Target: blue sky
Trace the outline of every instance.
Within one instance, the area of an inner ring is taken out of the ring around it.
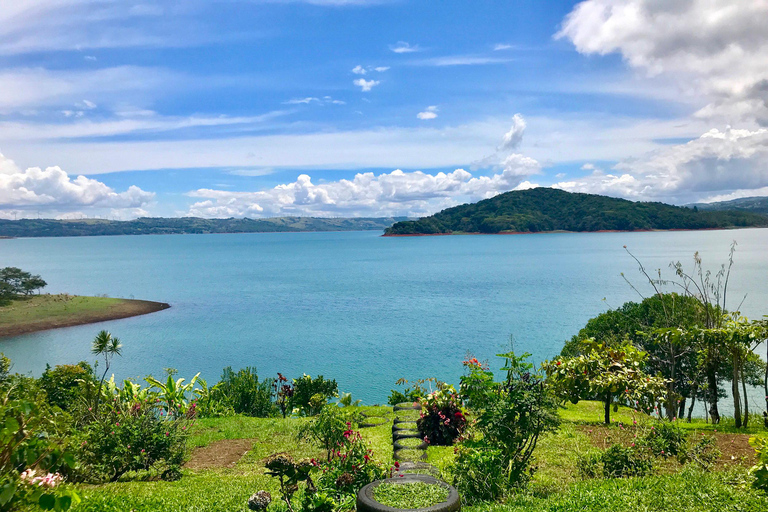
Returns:
[[[681,203],[768,194],[768,56],[768,7],[765,2],[682,0],[505,1],[313,0],[134,1],[130,0],[29,0],[4,7],[0,20],[0,217],[94,215],[125,219],[137,216],[419,215],[515,189],[540,185],[638,199]]]

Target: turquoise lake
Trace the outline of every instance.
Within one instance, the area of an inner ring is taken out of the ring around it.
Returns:
[[[700,251],[706,267],[714,271],[727,260],[730,242],[738,241],[729,293],[731,308],[736,308],[746,293],[741,311],[754,319],[768,313],[768,228],[722,231],[566,234],[384,238],[375,232],[292,233],[17,239],[0,240],[0,266],[17,266],[39,274],[49,283],[46,292],[147,299],[171,303],[171,309],[140,317],[43,332],[0,340],[0,350],[12,359],[16,371],[40,374],[46,365],[91,361],[90,344],[98,330],[107,329],[122,340],[125,351],[113,366],[117,378],[159,376],[169,366],[188,378],[198,372],[215,383],[224,367],[256,366],[260,377],[273,377],[279,371],[293,378],[305,373],[337,379],[340,389],[367,403],[384,402],[397,379],[435,377],[457,384],[463,369],[461,363],[467,351],[500,367],[493,354],[508,350],[512,334],[517,352],[530,351],[537,362],[555,355],[588,319],[605,310],[639,298],[621,276],[622,271],[646,296],[653,293],[622,246],[626,245],[650,270],[660,268],[670,277],[669,262],[680,260],[691,270],[694,252]]]

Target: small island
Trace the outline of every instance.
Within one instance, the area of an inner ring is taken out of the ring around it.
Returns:
[[[504,234],[550,232],[583,232],[723,229],[745,227],[768,227],[768,216],[742,210],[704,211],[696,207],[691,208],[675,206],[657,202],[637,202],[593,194],[571,193],[557,189],[541,187],[533,189],[507,192],[491,198],[446,209],[436,214],[413,221],[400,221],[385,230],[384,236],[413,236],[459,234]]]
[[[63,294],[34,294],[48,284],[38,275],[34,275],[15,267],[0,268],[0,338],[14,336],[51,329],[81,325],[142,315],[166,309],[170,307],[167,303],[149,301],[103,297],[92,297]]]

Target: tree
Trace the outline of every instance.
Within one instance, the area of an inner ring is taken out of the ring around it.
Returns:
[[[38,275],[33,275],[17,267],[6,267],[0,270],[0,301],[4,297],[7,299],[14,298],[19,295],[29,295],[34,291],[45,287],[48,284]]]
[[[105,364],[105,369],[100,381],[93,415],[97,414],[102,391],[102,387],[106,376],[109,370],[111,362],[114,357],[121,355],[122,346],[118,337],[113,337],[107,330],[103,330],[98,333],[93,342],[91,352],[98,357],[103,356]]]
[[[627,342],[623,346],[611,348],[591,340],[583,342],[588,348],[583,355],[567,358],[561,357],[544,364],[548,385],[561,400],[574,403],[586,399],[598,399],[604,402],[604,422],[610,424],[610,410],[612,405],[624,404],[650,412],[666,391],[667,382],[663,377],[647,375],[641,368],[648,355]]]

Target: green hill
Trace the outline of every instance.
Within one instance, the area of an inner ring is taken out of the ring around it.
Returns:
[[[435,234],[570,231],[578,232],[612,230],[623,231],[679,229],[703,229],[745,227],[768,227],[768,218],[754,213],[733,211],[701,211],[691,208],[679,207],[656,202],[637,202],[597,195],[565,192],[561,190],[548,188],[536,188],[531,190],[513,191],[471,204],[466,204],[444,210],[434,215],[413,221],[401,221],[386,230],[385,236]]]
[[[727,201],[708,203],[698,203],[690,206],[695,206],[700,210],[733,211],[743,211],[765,215],[768,215],[768,197],[746,197]]]
[[[245,233],[268,232],[346,231],[383,230],[399,220],[405,220],[407,217],[391,218],[334,218],[286,217],[259,219],[208,219],[189,217],[179,218],[141,218],[129,221],[115,221],[99,219],[65,220],[41,219],[0,220],[0,237],[42,237],[165,234]]]

